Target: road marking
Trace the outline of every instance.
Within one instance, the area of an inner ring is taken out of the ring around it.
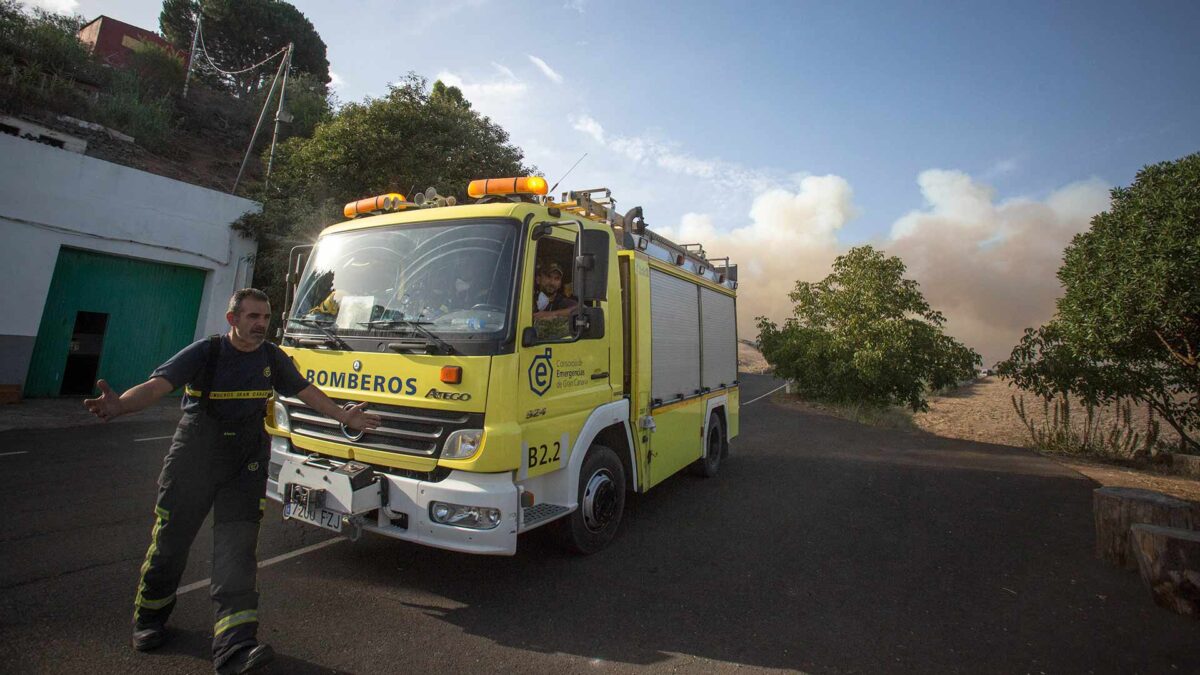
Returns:
[[[0,457],[7,456],[15,455],[28,454],[29,451],[16,451],[13,452],[0,453]]]
[[[784,384],[770,391],[747,402],[741,404],[742,407],[747,406],[757,401],[783,389],[788,385]]]
[[[169,439],[173,438],[173,435],[169,435],[167,436],[151,437],[136,439],[134,439],[134,442],[142,442]]]
[[[259,562],[257,566],[259,569],[285,561],[347,540],[345,537],[334,537],[324,541],[305,547]],[[198,581],[178,589],[176,593],[177,596],[207,587],[211,584],[211,578]]]

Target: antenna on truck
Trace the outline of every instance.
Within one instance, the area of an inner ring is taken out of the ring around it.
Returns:
[[[588,154],[586,151],[568,170],[548,191],[548,194],[553,194],[555,190],[562,181],[585,159]]]

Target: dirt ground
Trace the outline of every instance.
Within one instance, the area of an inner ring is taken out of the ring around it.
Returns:
[[[756,374],[762,374],[769,371],[770,367],[760,352],[752,346],[739,341],[738,346],[738,371]]]
[[[1012,404],[1011,397],[1015,392],[1019,399],[1021,392],[999,378],[987,377],[945,395],[929,398],[929,412],[914,414],[914,422],[919,429],[941,436],[1016,446],[1028,446],[1030,438],[1028,430],[1019,418]],[[1138,487],[1155,490],[1181,498],[1200,501],[1200,480],[1170,475],[1153,468],[1139,469],[1082,458],[1051,456],[1057,461],[1106,486]],[[1026,416],[1037,425],[1045,420],[1044,411],[1039,398],[1025,394]],[[1134,409],[1131,418],[1136,429],[1145,428],[1146,411]],[[1076,427],[1082,427],[1084,417],[1081,406],[1075,406],[1073,422]],[[1107,428],[1113,423],[1111,410],[1099,414],[1102,428]],[[1169,443],[1178,438],[1168,427],[1161,430],[1161,438]]]

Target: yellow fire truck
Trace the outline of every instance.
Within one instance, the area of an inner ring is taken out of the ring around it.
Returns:
[[[640,206],[622,215],[606,189],[567,192],[554,202],[542,177],[473,180],[468,191],[475,203],[460,205],[431,191],[411,199],[394,193],[346,204],[346,221],[324,229],[314,246],[292,251],[282,345],[308,380],[346,406],[365,400],[383,424],[359,433],[289,397],[276,397],[267,427],[272,440],[268,495],[283,504],[284,516],[356,537],[364,530],[435,547],[482,554],[514,555],[519,534],[552,523],[570,550],[595,552],[612,540],[622,516],[627,491],[646,491],[687,466],[703,476],[714,476],[739,428],[735,266],[727,259],[710,259],[698,244],[678,245],[646,229]]]

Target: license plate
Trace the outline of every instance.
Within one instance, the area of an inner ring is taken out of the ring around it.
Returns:
[[[284,507],[284,518],[295,519],[340,533],[342,529],[342,514],[322,508],[308,508],[297,502],[287,502]]]

